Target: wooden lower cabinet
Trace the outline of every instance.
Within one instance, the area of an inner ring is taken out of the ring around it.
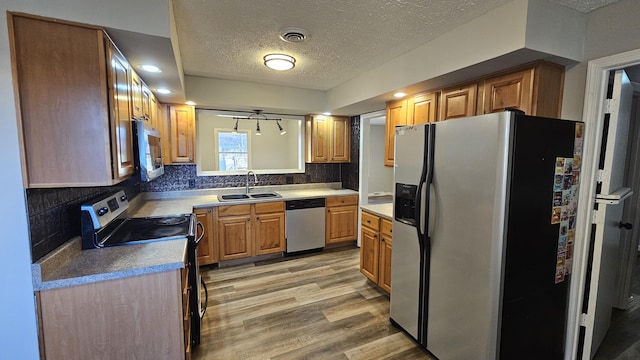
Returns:
[[[188,307],[188,287],[184,287],[185,272],[180,269],[46,290],[36,292],[42,358],[49,360],[64,359],[184,359],[190,357],[190,348],[187,344],[190,328],[190,313]],[[187,296],[183,296],[186,288]]]
[[[379,258],[379,262],[378,285],[389,294],[391,291],[391,265],[392,243],[392,221],[385,219],[381,219],[380,243]]]
[[[273,202],[269,203],[259,203],[254,205],[254,215],[255,255],[261,255],[273,253],[284,252],[286,243],[285,222],[285,206],[284,202]]]
[[[358,199],[357,195],[349,195],[351,196],[331,197],[326,199],[325,218],[325,241],[326,245],[348,241],[357,239],[357,225]]]
[[[218,215],[216,231],[220,248],[220,260],[231,260],[253,256],[252,238],[251,209],[251,205],[247,204],[245,205],[239,205],[223,206],[218,208]]]
[[[391,290],[391,263],[392,241],[392,224],[390,220],[381,218],[374,214],[362,210],[361,244],[360,255],[360,271],[371,281],[389,294]]]
[[[201,209],[193,209],[193,212],[196,216],[198,221],[202,224],[204,231],[202,238],[197,248],[198,252],[198,264],[201,266],[216,263],[219,261],[219,247],[214,245],[213,208],[203,208]],[[200,228],[197,232],[201,232]]]
[[[220,252],[219,260],[230,260],[285,251],[285,209],[284,202],[270,202],[264,203],[223,206],[217,208],[216,221],[216,233],[217,239],[213,240],[219,244]]]

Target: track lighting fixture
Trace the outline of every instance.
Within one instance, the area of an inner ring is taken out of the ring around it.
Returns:
[[[233,134],[237,133],[238,129],[238,121],[240,120],[236,119],[235,125],[233,129],[232,133],[235,133]]]
[[[286,134],[286,130],[284,130],[282,126],[281,126],[279,122],[281,120],[276,120],[276,123],[279,129],[280,133],[280,135],[282,135]]]
[[[245,120],[256,120],[256,135],[261,135],[261,131],[259,121],[262,120],[272,120],[276,121],[276,124],[280,132],[280,136],[286,134],[286,131],[279,122],[283,119],[277,118],[269,118],[263,114],[262,115],[262,110],[253,110],[256,112],[246,117],[233,117],[236,121],[233,131],[235,134],[238,130],[238,122],[240,119]]]

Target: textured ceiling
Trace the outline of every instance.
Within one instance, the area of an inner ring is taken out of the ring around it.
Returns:
[[[365,1],[317,0],[174,0],[174,9],[184,71],[186,75],[283,85],[320,90],[330,89],[415,48],[454,28],[509,2],[509,0],[383,0]],[[281,52],[294,56],[297,60],[296,66],[292,71],[280,72],[268,69],[262,64],[262,56],[273,52]],[[551,0],[584,13],[617,0]],[[287,43],[279,38],[279,30],[286,27],[297,27],[309,31],[309,38],[301,43]]]

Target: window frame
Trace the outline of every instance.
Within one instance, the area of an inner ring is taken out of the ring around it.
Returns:
[[[241,171],[246,171],[250,170],[252,166],[251,151],[251,140],[250,131],[248,130],[239,129],[235,132],[238,134],[245,134],[247,141],[247,147],[246,151],[247,159],[247,169],[223,170],[220,169],[220,154],[241,154],[245,152],[221,152],[220,149],[219,133],[228,134],[233,134],[235,130],[231,129],[216,128],[214,131],[214,143],[215,145],[214,150],[216,171],[224,173],[228,172],[231,173]]]

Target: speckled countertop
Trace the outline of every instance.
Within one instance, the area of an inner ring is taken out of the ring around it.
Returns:
[[[379,203],[377,204],[371,204],[361,205],[360,208],[365,211],[369,212],[387,219],[392,221],[393,217],[393,203]]]
[[[350,195],[358,195],[357,191],[340,188],[340,183],[328,183],[324,184],[284,185],[259,187],[253,188],[252,193],[271,192],[277,192],[282,198],[257,199],[220,202],[217,196],[221,194],[244,193],[244,188],[235,188],[199,190],[193,190],[170,192],[144,193],[145,199],[142,205],[132,212],[129,212],[129,216],[150,216],[189,213],[195,208],[203,208],[217,206],[251,203],[281,201],[319,197],[330,197]]]
[[[187,239],[172,240],[89,250],[81,250],[81,237],[76,237],[32,265],[33,284],[36,291],[145,274],[182,268],[186,254]],[[230,189],[200,190],[141,194],[131,201],[128,216],[133,217],[152,216],[191,213],[194,208],[227,205],[319,197],[326,197],[350,195],[358,195],[356,191],[339,188],[339,183],[324,184],[286,185],[280,186],[258,187],[253,190],[253,193],[275,191],[283,198],[230,202],[218,202],[217,194],[244,192],[244,189]]]

